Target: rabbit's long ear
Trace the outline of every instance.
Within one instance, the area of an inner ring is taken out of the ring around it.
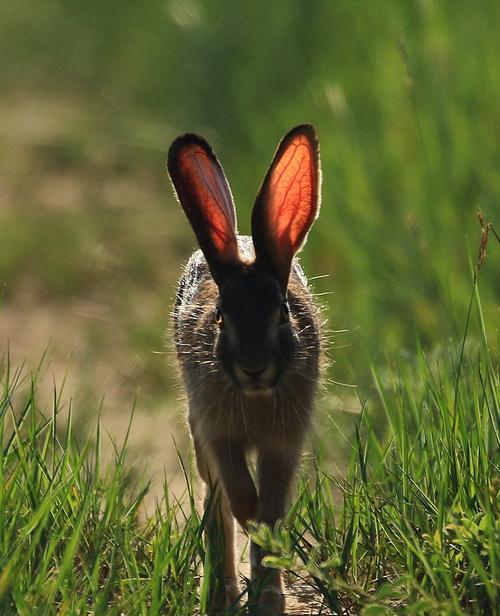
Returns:
[[[313,127],[309,125],[300,125],[290,131],[281,141],[258,194],[252,213],[252,235],[257,261],[269,264],[277,275],[283,288],[287,285],[292,259],[305,242],[308,232],[319,212],[320,198],[320,165],[318,140]]]
[[[177,138],[172,144],[168,154],[167,168],[181,205],[190,222],[216,282],[220,282],[227,270],[240,262],[236,234],[236,214],[231,192],[222,168],[208,143],[201,137],[190,133]]]

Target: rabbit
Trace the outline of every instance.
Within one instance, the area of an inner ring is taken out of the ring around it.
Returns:
[[[287,499],[311,417],[320,374],[321,336],[319,310],[312,297],[305,274],[295,257],[319,213],[321,176],[318,138],[312,125],[300,125],[291,130],[280,142],[257,196],[251,218],[252,237],[238,235],[233,197],[221,166],[207,141],[193,133],[177,137],[169,149],[167,168],[179,201],[194,231],[200,248],[190,258],[180,279],[173,314],[175,346],[188,400],[188,420],[193,439],[198,471],[207,486],[206,504],[217,494],[220,500],[219,515],[223,528],[223,565],[227,603],[235,603],[239,595],[234,549],[234,518],[245,531],[250,521],[274,526],[285,514]],[[262,561],[266,553],[255,543],[250,544],[251,581],[261,588],[256,609],[258,614],[278,615],[284,613],[285,601],[281,571],[264,567]],[[256,454],[256,485],[249,470],[247,458],[252,451]]]

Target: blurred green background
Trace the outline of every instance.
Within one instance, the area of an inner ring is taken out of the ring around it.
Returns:
[[[234,193],[242,233],[248,231],[254,196],[280,137],[297,123],[312,122],[320,135],[323,170],[323,204],[320,218],[310,236],[302,261],[326,310],[330,330],[330,380],[364,386],[369,382],[369,359],[382,365],[397,353],[412,361],[418,339],[428,352],[445,352],[460,341],[471,287],[470,259],[475,260],[480,232],[475,213],[479,207],[500,228],[500,5],[499,1],[433,0],[359,2],[343,0],[230,2],[219,0],[110,1],[18,0],[0,4],[0,326],[1,342],[14,360],[35,367],[48,344],[47,362],[57,381],[67,374],[70,395],[86,400],[86,422],[105,395],[105,410],[121,427],[136,395],[144,421],[143,443],[160,437],[159,455],[172,430],[182,433],[175,375],[168,337],[169,311],[180,267],[194,247],[193,235],[176,202],[164,171],[165,154],[172,139],[184,131],[199,132],[211,142],[223,164]],[[499,328],[500,271],[497,246],[490,246],[490,256],[481,273],[481,292],[487,321]],[[359,408],[355,389],[330,382],[321,406],[349,425]],[[498,328],[490,339],[498,350]]]

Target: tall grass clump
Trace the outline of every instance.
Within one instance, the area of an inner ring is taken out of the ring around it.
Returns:
[[[302,482],[299,495],[287,527],[273,547],[282,550],[281,564],[293,571],[304,569],[312,578],[311,583],[319,590],[334,613],[357,613],[365,606],[365,614],[417,613],[436,614],[497,614],[499,595],[500,542],[498,453],[500,416],[498,380],[478,358],[464,358],[464,373],[457,391],[459,397],[455,408],[452,369],[442,367],[434,369],[423,359],[418,360],[420,373],[417,381],[409,366],[402,367],[397,377],[385,384],[378,378],[380,400],[390,425],[389,433],[382,440],[376,437],[368,415],[362,418],[353,458],[345,480],[341,483],[322,468],[316,468],[313,478]],[[333,503],[333,488],[343,491],[343,506]]]
[[[37,405],[36,382],[27,383],[20,372],[11,374],[6,364],[3,376],[3,388],[0,403],[0,614],[46,615],[51,614],[131,614],[138,615],[167,613],[191,616],[195,611],[195,572],[201,555],[201,523],[189,498],[187,513],[166,499],[154,514],[140,524],[138,515],[150,484],[133,479],[125,461],[126,445],[114,449],[113,460],[104,467],[101,456],[101,430],[80,445],[72,431],[71,413],[65,422],[60,419],[60,401],[55,393],[52,415],[43,415]]]

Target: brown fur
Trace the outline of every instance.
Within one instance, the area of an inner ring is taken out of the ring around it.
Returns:
[[[229,595],[232,600],[238,595],[233,540],[234,527],[230,517],[229,509],[244,529],[251,520],[273,524],[285,514],[286,501],[306,431],[310,423],[319,375],[320,344],[319,313],[298,263],[294,262],[288,288],[291,323],[299,338],[298,349],[293,362],[271,395],[247,396],[236,388],[213,353],[217,330],[213,314],[220,293],[199,250],[191,258],[180,281],[174,316],[175,344],[188,398],[188,418],[194,441],[199,473],[208,487],[220,479],[224,488],[222,510],[226,534],[225,569]],[[248,470],[246,458],[251,451],[256,451],[258,463],[257,473],[259,496]],[[281,579],[275,579],[275,587],[281,589]],[[283,606],[279,603],[277,614]],[[259,552],[255,545],[252,551]]]

